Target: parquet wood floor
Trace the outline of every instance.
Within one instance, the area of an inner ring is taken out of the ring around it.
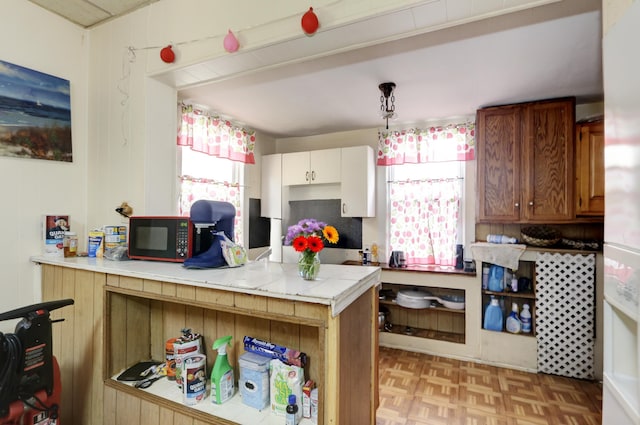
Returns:
[[[601,425],[602,388],[600,383],[551,375],[530,373],[430,355],[380,347],[379,387],[380,405],[377,411],[376,425]]]

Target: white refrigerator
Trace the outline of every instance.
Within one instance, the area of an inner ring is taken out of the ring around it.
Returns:
[[[604,305],[603,425],[640,425],[640,337],[638,324],[640,317],[639,299],[640,281],[640,58],[636,44],[640,37],[640,1],[634,1],[615,24],[607,31],[603,39],[603,62],[605,105],[605,221],[604,274],[605,278]]]

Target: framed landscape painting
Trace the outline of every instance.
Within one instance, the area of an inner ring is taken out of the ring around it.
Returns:
[[[70,97],[70,84],[67,80],[9,63],[0,60],[0,155],[4,156],[72,162],[71,114]]]

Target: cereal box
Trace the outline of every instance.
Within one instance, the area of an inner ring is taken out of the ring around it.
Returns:
[[[69,215],[45,215],[43,218],[43,233],[44,231],[43,239],[44,241],[43,254],[47,256],[52,256],[63,257],[63,243],[65,230],[70,232]]]

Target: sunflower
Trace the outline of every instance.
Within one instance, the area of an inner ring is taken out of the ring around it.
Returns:
[[[338,242],[339,238],[339,235],[336,228],[330,225],[328,225],[324,227],[322,231],[323,235],[327,241],[334,244]]]

